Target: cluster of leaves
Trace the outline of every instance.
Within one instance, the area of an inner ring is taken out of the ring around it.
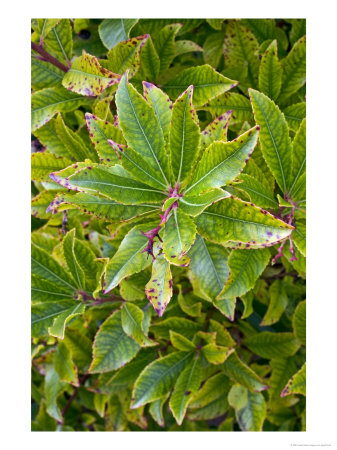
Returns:
[[[32,26],[32,430],[91,430],[244,431],[305,430],[305,20],[145,19],[35,19]]]

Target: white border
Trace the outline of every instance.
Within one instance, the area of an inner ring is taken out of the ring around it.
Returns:
[[[330,445],[336,449],[336,341],[337,300],[336,295],[336,225],[337,221],[336,192],[337,149],[335,135],[337,120],[337,74],[336,53],[337,3],[332,0],[322,0],[313,3],[308,0],[284,0],[276,2],[272,0],[241,0],[230,2],[209,0],[200,3],[172,0],[165,2],[150,0],[101,2],[58,0],[54,3],[43,0],[37,1],[7,3],[2,15],[0,30],[2,34],[1,73],[2,100],[0,109],[2,129],[2,213],[1,230],[2,270],[7,269],[2,281],[1,362],[1,447],[5,450],[32,449],[36,450],[87,449],[112,447],[124,449],[171,449],[173,444],[176,448],[204,449],[209,447],[234,450],[253,449],[283,450],[293,446],[315,446]],[[30,396],[29,375],[30,359],[29,292],[30,166],[29,153],[30,125],[30,58],[29,41],[31,17],[190,17],[307,18],[308,50],[308,183],[308,311],[307,315],[308,343],[308,383],[307,432],[219,433],[215,432],[159,433],[152,432],[38,433],[30,433]]]

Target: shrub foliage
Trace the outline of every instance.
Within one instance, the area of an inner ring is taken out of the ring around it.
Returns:
[[[305,430],[305,132],[305,20],[246,19],[242,20],[208,19],[36,19],[32,21],[32,429],[36,431],[56,430],[69,431],[165,430],[170,431],[284,431]]]

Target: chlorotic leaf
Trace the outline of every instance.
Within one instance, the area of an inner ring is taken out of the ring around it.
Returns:
[[[170,330],[169,332],[171,341],[173,346],[177,349],[183,351],[191,351],[195,349],[195,345],[188,339],[182,335],[174,331]]]
[[[251,122],[253,119],[253,114],[251,104],[247,98],[241,94],[229,92],[224,92],[226,93],[220,95],[213,99],[203,105],[200,109],[210,112],[213,118],[214,118],[220,115],[225,111],[232,111],[231,120],[232,122],[239,121],[246,121]]]
[[[98,60],[96,57],[83,52],[83,55],[75,59],[71,66],[71,67],[64,77],[62,83],[65,88],[76,93],[87,96],[92,96],[99,95],[108,87],[118,83],[120,80],[120,75],[111,72],[100,65]]]
[[[212,364],[217,364],[215,365],[221,364],[235,351],[233,348],[229,348],[214,344],[210,343],[201,348],[202,353],[208,361]]]
[[[80,106],[92,103],[92,99],[87,98],[75,93],[70,92],[61,86],[59,87],[55,87],[43,89],[37,92],[32,95],[31,105],[32,109],[31,108],[32,131],[34,131],[46,124],[57,112],[67,112],[75,110]]]
[[[301,394],[305,396],[306,394],[306,363],[304,363],[304,364],[300,370],[294,375],[291,378],[288,382],[284,389],[282,390],[281,397],[284,397],[291,394]]]
[[[162,130],[165,142],[167,142],[169,134],[172,114],[172,103],[166,93],[153,84],[143,81],[143,87],[144,97],[146,100],[154,110],[159,123]]]
[[[172,264],[180,266],[188,265],[189,259],[186,254],[194,243],[196,235],[196,227],[192,219],[178,208],[173,208],[172,213],[165,225],[165,231],[163,237],[163,251],[166,259]]]
[[[82,303],[78,302],[73,306],[64,311],[56,317],[51,325],[48,329],[48,333],[52,336],[62,339],[64,338],[65,329],[68,322],[76,316],[84,313],[86,306]]]
[[[163,254],[159,254],[156,258],[153,263],[152,268],[152,275],[150,280],[145,287],[145,292],[148,299],[150,301],[159,317],[163,315],[166,308],[172,296],[172,284],[173,284],[171,271],[170,268],[170,263],[165,259]]]
[[[50,181],[49,174],[52,172],[60,170],[70,165],[73,162],[69,159],[64,157],[57,156],[51,153],[45,152],[36,152],[31,155],[31,176],[32,180],[39,181]]]
[[[293,141],[292,166],[291,182],[290,183],[289,196],[291,197],[292,190],[297,188],[300,177],[305,173],[306,163],[306,119],[303,119]]]
[[[251,248],[259,248],[274,245],[289,236],[293,227],[278,219],[266,211],[255,206],[235,198],[227,198],[216,203],[207,209],[200,215],[196,219],[197,228],[199,233],[204,237],[214,242],[232,247]]]
[[[202,132],[201,137],[201,146],[205,149],[209,147],[209,145],[215,141],[220,141],[227,142],[227,132],[232,113],[234,111],[230,110],[212,121]]]
[[[70,351],[62,341],[57,343],[58,344],[55,352],[53,358],[54,367],[59,375],[61,381],[65,381],[74,385],[75,386],[79,386],[79,383],[77,369],[72,360]]]

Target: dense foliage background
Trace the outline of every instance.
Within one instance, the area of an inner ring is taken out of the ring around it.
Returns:
[[[174,431],[305,430],[305,20],[146,19],[135,20],[37,19],[32,24],[32,429],[71,431],[158,430]],[[133,187],[156,187],[135,171],[135,161],[153,177],[158,176],[149,159],[138,159],[127,145],[143,156],[144,140],[136,139],[127,107],[126,96],[135,109],[136,120],[162,133],[174,175],[176,171],[173,143],[198,150],[203,157],[183,161],[177,178],[185,188],[204,181],[203,188],[185,203],[180,191],[152,194],[141,202],[130,194],[131,184],[114,194],[97,189],[98,182],[129,176]],[[232,237],[227,236],[228,222],[212,221],[203,210],[222,215],[227,204],[239,223]],[[170,217],[182,226],[183,245],[178,264],[165,248],[165,242],[177,246],[177,228]],[[162,283],[164,309],[150,294],[158,278]],[[215,167],[234,151],[240,161],[215,171]],[[142,236],[160,223],[159,212],[164,219],[158,236],[165,241],[163,250],[157,235]],[[208,158],[210,145],[219,160]],[[128,165],[125,155],[133,155],[133,166]],[[242,208],[254,217],[253,225]],[[181,109],[178,97],[189,108]],[[204,208],[196,207],[202,196]],[[261,229],[268,229],[267,240]]]

